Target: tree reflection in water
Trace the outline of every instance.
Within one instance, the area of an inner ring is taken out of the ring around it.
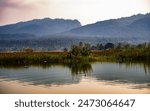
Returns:
[[[88,74],[89,74],[93,71],[92,68],[91,64],[89,63],[70,63],[72,64],[68,64],[69,69],[70,68],[72,75],[84,74],[86,76]]]

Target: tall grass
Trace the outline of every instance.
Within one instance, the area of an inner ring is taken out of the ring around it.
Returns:
[[[150,49],[146,48],[141,49],[139,48],[136,48],[132,49],[113,49],[102,51],[94,51],[89,55],[91,56],[84,56],[70,57],[70,54],[67,52],[22,52],[4,53],[0,53],[0,64],[1,66],[10,65],[22,66],[26,65],[41,64],[51,64],[49,63],[58,64],[76,63],[84,63],[98,61],[107,61],[124,62],[132,62],[139,61],[139,62],[143,61],[150,62]]]
[[[114,49],[103,51],[92,52],[92,55],[95,57],[103,58],[101,60],[103,59],[106,60],[111,60],[123,62],[126,61],[150,61],[150,49],[147,48],[143,49],[133,48],[135,49],[124,49],[120,50]]]

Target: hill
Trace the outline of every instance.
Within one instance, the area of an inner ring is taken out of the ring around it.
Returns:
[[[24,22],[20,22],[15,24],[11,24],[3,26],[0,26],[0,34],[29,34],[39,36],[50,35],[59,33],[73,29],[81,26],[80,22],[77,20],[71,20],[59,19],[55,19],[45,18],[43,19],[35,19],[30,21]]]
[[[143,15],[142,14],[134,15],[130,17],[126,17],[117,19],[113,19],[97,22],[93,24],[86,25],[75,29],[73,29],[62,34],[67,35],[73,36],[88,37],[96,37],[113,38],[149,38],[150,40],[150,13],[147,14]]]

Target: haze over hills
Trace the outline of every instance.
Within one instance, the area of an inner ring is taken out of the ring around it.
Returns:
[[[77,20],[54,19],[47,18],[43,19],[37,19],[25,22],[19,22],[19,23],[2,26],[0,26],[0,50],[19,50],[23,48],[27,48],[30,47],[34,49],[41,50],[47,50],[62,49],[66,47],[70,47],[71,44],[75,44],[81,42],[79,41],[86,42],[87,42],[91,44],[95,44],[100,43],[104,44],[108,42],[116,43],[123,42],[138,43],[145,42],[149,42],[150,40],[150,13],[146,14],[142,14],[134,15],[130,17],[125,17],[117,19],[113,19],[109,20],[101,21],[83,26],[81,26],[80,22]]]
[[[132,37],[141,38],[150,38],[149,36],[150,34],[150,13],[147,14],[143,15],[142,14],[134,15],[130,17],[125,17],[117,19],[113,19],[102,21],[87,25],[83,26],[82,27],[80,23],[78,20],[74,20],[54,19],[47,18],[41,19],[37,19],[25,22],[19,22],[19,23],[2,26],[0,26],[0,34],[8,34],[10,38],[10,34],[13,34],[12,36],[18,36],[14,34],[20,34],[34,36],[40,36],[44,37],[45,36],[50,37],[53,35],[63,36],[78,37],[95,37],[114,38],[134,38]]]
[[[83,26],[64,33],[64,35],[76,36],[87,37],[96,37],[113,38],[134,38],[132,37],[141,38],[149,38],[150,40],[150,13],[144,15],[140,14],[129,17],[126,17],[118,19],[114,19],[102,21],[96,23]]]
[[[59,19],[55,19],[45,18],[43,19],[36,19],[29,21],[25,22],[21,22],[14,24],[7,25],[3,26],[0,26],[0,34],[29,34],[39,36],[49,35],[59,33],[70,30],[74,28],[80,27],[81,25],[79,21],[77,20],[71,20]]]

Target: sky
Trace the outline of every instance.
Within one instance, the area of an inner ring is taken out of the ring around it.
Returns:
[[[22,21],[26,21],[34,19],[39,19],[46,18],[48,17],[53,19],[55,18],[74,19],[78,19],[81,23],[83,25],[93,23],[104,20],[117,18],[129,16],[141,13],[142,14],[149,13],[150,11],[150,0],[0,0],[0,25],[3,25],[10,24]]]

